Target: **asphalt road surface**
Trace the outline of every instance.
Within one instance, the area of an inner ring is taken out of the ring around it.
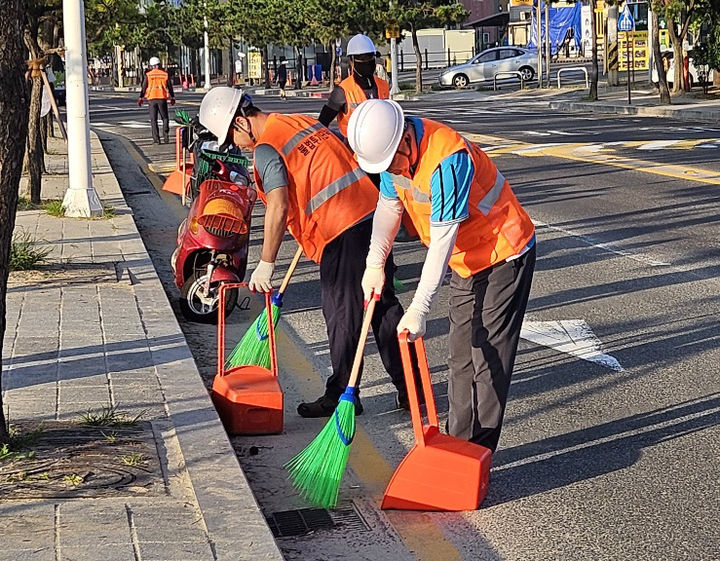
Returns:
[[[335,527],[277,540],[288,560],[379,559],[548,561],[553,560],[720,560],[720,460],[717,443],[720,438],[720,218],[720,128],[665,119],[554,113],[540,102],[494,97],[490,94],[442,94],[404,105],[408,113],[441,120],[464,132],[489,152],[538,226],[538,262],[499,449],[494,457],[490,491],[480,510],[461,513],[382,512],[378,505],[391,474],[414,442],[408,413],[394,409],[394,392],[371,340],[368,347],[362,394],[365,413],[359,420],[338,509],[330,513]],[[303,259],[287,292],[278,343],[286,409],[283,435],[231,439],[266,516],[307,507],[288,484],[282,465],[317,434],[325,421],[300,419],[294,411],[299,401],[319,396],[330,365],[319,299],[318,267]],[[91,124],[101,136],[172,302],[178,299],[168,265],[177,226],[186,213],[175,197],[157,191],[172,156],[172,146],[152,146],[146,110],[135,107],[134,95],[106,94],[91,97]],[[428,322],[427,347],[442,427],[447,409],[447,287],[442,288]],[[211,327],[188,324],[180,319],[198,364],[209,385],[215,371],[215,330]],[[400,298],[407,306],[417,283],[425,252],[416,242],[395,245],[398,276],[406,288]],[[322,100],[258,98],[256,104],[270,111],[319,113]],[[258,205],[253,223],[249,272],[257,262],[261,242],[262,206]],[[229,338],[235,341],[243,333],[247,320],[237,311],[231,318]],[[278,261],[280,278],[297,245],[288,237]],[[196,112],[200,95],[181,93],[178,105]]]

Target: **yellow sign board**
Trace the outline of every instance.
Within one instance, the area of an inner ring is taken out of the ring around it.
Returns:
[[[396,39],[400,38],[400,29],[398,24],[391,24],[386,27],[385,33],[386,39]]]
[[[533,0],[510,0],[510,7],[529,6],[533,6]]]
[[[250,51],[248,54],[248,77],[254,79],[262,79],[262,57],[260,51]]]
[[[629,66],[636,71],[649,69],[650,49],[648,31],[637,31],[629,33],[618,32],[618,39],[619,71],[627,71]],[[627,44],[628,36],[630,41],[630,65],[628,62],[628,51]]]

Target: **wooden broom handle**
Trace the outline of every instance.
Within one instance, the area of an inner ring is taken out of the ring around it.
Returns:
[[[299,246],[294,256],[284,277],[281,285],[278,292],[283,295],[297,266],[302,256],[303,250],[301,246]]]
[[[376,302],[377,301],[374,295],[372,296],[366,308],[361,330],[361,332],[354,360],[348,385],[348,387],[355,387],[357,382],[364,354],[364,350],[370,327]]]

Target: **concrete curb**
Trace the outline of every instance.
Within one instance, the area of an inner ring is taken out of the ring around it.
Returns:
[[[132,264],[132,273],[142,281],[133,287],[146,331],[153,362],[165,393],[168,415],[172,422],[190,480],[218,561],[259,560],[282,561],[283,557],[263,516],[216,411],[204,386],[184,336],[165,295],[164,289],[138,231],[130,210],[114,174],[108,174],[111,185],[107,186],[108,192],[115,193],[123,211],[116,219],[127,219],[126,227],[134,238],[123,243],[132,245],[134,252],[142,257]],[[172,345],[164,344],[153,344],[153,341],[172,341]],[[111,167],[103,150],[106,166]],[[94,132],[94,141],[99,142]]]
[[[596,113],[607,114],[664,117],[687,121],[696,121],[714,123],[720,122],[720,106],[716,109],[701,109],[648,106],[637,106],[617,104],[607,104],[600,102],[584,102],[552,101],[547,103],[550,109],[566,112],[582,111]]]

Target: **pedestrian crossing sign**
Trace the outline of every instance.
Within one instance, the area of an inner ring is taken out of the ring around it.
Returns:
[[[634,21],[631,13],[627,4],[626,4],[618,20],[618,31],[630,31],[634,29]]]

